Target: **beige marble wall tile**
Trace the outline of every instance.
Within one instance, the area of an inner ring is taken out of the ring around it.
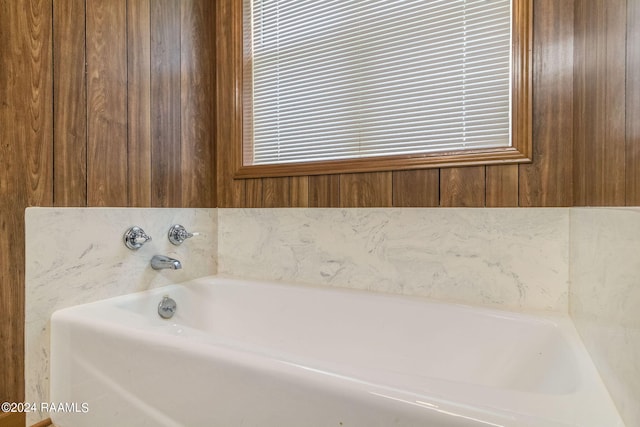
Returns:
[[[249,278],[281,280],[429,297],[437,299],[519,310],[567,310],[569,209],[393,209],[219,209],[219,274]]]
[[[627,426],[640,426],[640,208],[574,208],[571,212],[571,258],[570,313],[587,348]]]

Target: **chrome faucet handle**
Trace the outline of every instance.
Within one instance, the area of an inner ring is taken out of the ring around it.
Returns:
[[[136,250],[143,246],[146,242],[152,240],[151,237],[146,234],[142,228],[135,226],[133,226],[126,231],[123,237],[124,242],[126,247],[132,250]]]
[[[171,243],[175,245],[181,245],[185,240],[194,236],[198,235],[198,233],[189,233],[182,225],[176,224],[169,229],[168,238]]]

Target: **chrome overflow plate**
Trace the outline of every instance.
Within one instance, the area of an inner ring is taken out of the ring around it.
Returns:
[[[143,229],[137,226],[133,226],[126,231],[123,237],[124,242],[127,248],[132,250],[136,250],[142,247],[146,242],[151,240],[151,237],[146,234]]]
[[[170,319],[175,314],[177,306],[176,302],[171,298],[167,295],[164,295],[161,301],[158,305],[158,315],[164,319]]]

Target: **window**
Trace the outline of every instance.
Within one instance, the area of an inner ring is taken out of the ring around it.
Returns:
[[[529,61],[531,0],[242,0],[244,37],[243,96],[243,148],[238,176],[268,176],[435,167],[453,165],[530,161],[530,82]]]

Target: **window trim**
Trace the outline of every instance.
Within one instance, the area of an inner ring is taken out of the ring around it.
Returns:
[[[243,113],[243,69],[251,66],[251,58],[243,55],[243,0],[222,0],[218,3],[217,18],[216,35],[218,42],[217,53],[224,51],[232,54],[227,57],[218,55],[217,68],[217,110],[218,126],[224,128],[221,133],[231,138],[229,158],[221,161],[232,163],[236,179],[293,176],[403,170],[486,165],[532,163],[532,66],[533,0],[513,0],[513,38],[512,55],[513,65],[512,88],[512,146],[499,148],[361,158],[313,162],[258,165],[244,165],[245,152],[242,121]],[[231,78],[233,87],[223,84]],[[232,45],[222,46],[228,42]]]

